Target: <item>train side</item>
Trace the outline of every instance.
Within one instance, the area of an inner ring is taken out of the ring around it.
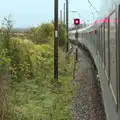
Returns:
[[[80,29],[78,30],[79,34],[79,36],[78,40],[79,44],[82,44],[89,50],[91,54],[95,64],[98,71],[100,82],[102,90],[102,94],[104,102],[105,109],[107,118],[107,120],[120,120],[120,116],[119,118],[120,112],[120,66],[120,20],[120,1],[116,0],[116,1],[109,0],[108,12],[106,8],[105,7],[105,12],[100,16],[99,17],[102,21],[99,23],[95,21],[94,24],[91,25],[85,28]],[[75,41],[76,40],[75,35],[75,30],[69,32],[69,38],[71,41]],[[107,1],[106,4],[108,4],[108,0],[105,1]]]

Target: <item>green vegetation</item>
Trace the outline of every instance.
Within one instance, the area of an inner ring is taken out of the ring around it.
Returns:
[[[59,38],[59,81],[54,80],[53,75],[53,57],[54,59],[53,50],[53,25],[50,23],[45,23],[37,27],[32,27],[24,34],[24,38],[14,37],[10,34],[13,23],[10,19],[6,18],[5,19],[3,26],[1,30],[0,39],[0,97],[0,120],[71,120],[70,116],[69,107],[73,93],[76,87],[72,85],[72,78],[74,63],[72,53],[69,57],[69,59],[63,51],[66,41],[66,33],[64,24],[59,24],[60,37]]]

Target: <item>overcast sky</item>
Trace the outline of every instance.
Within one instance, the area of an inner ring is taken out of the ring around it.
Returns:
[[[1,0],[0,9],[0,18],[1,22],[4,16],[9,16],[7,15],[12,14],[12,18],[15,22],[15,27],[27,27],[31,25],[35,25],[35,26],[43,22],[47,22],[51,21],[54,17],[54,0]],[[96,16],[95,10],[89,5],[88,0],[69,0],[69,10],[72,11],[77,11],[81,14],[82,18],[86,21],[87,20],[93,20],[93,15],[91,13],[93,12],[95,15]],[[101,3],[101,0],[90,0],[91,2],[95,7],[98,11],[99,11]],[[79,17],[78,14],[70,12],[69,13],[69,24],[71,25],[73,21],[73,18],[78,17]],[[63,10],[63,5],[66,0],[59,0],[59,10]]]

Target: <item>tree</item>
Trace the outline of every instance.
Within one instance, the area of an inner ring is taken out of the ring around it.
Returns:
[[[10,41],[10,36],[11,28],[13,27],[14,23],[11,19],[11,15],[7,16],[9,17],[4,17],[4,19],[2,25],[2,31],[5,37],[5,39],[3,40],[5,40],[3,44],[4,44],[4,47],[8,49],[9,50],[10,50],[9,39]]]
[[[66,32],[66,28],[64,24],[60,22],[59,25],[59,45],[60,47],[64,47],[64,46],[66,42],[67,33]]]

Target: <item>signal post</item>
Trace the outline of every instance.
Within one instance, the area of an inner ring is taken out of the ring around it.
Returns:
[[[54,0],[54,79],[58,80],[58,0]]]
[[[75,20],[74,18],[74,24],[76,28],[75,39],[76,37],[76,63],[78,60],[78,26],[80,23],[80,19],[76,18]]]

